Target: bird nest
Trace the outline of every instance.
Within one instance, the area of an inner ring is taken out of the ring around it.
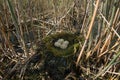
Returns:
[[[79,48],[79,39],[80,39],[78,35],[76,34],[65,32],[60,32],[62,33],[58,33],[50,35],[44,38],[43,41],[45,44],[46,49],[47,47],[46,51],[54,54],[54,56],[58,56],[65,57],[75,54],[76,52]]]

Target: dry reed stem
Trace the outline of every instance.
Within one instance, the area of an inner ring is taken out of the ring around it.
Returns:
[[[101,43],[101,39],[100,39],[92,51],[92,55],[95,51],[99,50]]]
[[[96,79],[103,74],[105,74],[114,64],[114,63],[117,59],[118,57],[119,59],[120,53],[119,51],[115,56],[108,64],[105,68],[104,68],[95,76],[94,80]]]
[[[120,73],[108,71],[105,71],[108,73],[120,76]]]
[[[20,13],[19,9],[20,11],[20,5],[17,4],[19,3],[15,1],[16,7],[16,11],[18,18],[17,16],[18,20],[17,18],[19,26],[20,34],[21,39],[20,40],[22,47],[24,51],[24,55],[25,57],[29,56],[26,48],[24,39],[23,38],[23,31],[21,23]]]
[[[73,8],[75,4],[76,3],[73,3],[70,8],[71,9],[67,9],[69,10],[65,13],[67,14],[64,14],[58,21],[57,19],[55,25],[53,22],[52,24],[54,27],[49,31],[48,32],[46,35],[46,36],[50,34],[54,29],[55,27],[60,25],[62,21],[70,12]],[[48,23],[48,22],[47,21],[47,23]]]
[[[87,15],[90,3],[90,0],[86,6],[86,8],[83,20],[82,27],[80,32],[83,32],[84,27],[86,23]]]
[[[0,30],[5,40],[5,42],[4,46],[8,46],[9,47],[11,52],[13,53],[11,53],[13,57],[14,56],[15,56],[16,53],[13,48],[11,44],[10,43],[10,42],[7,37],[4,27],[5,27],[4,22],[3,23],[2,19],[0,15],[1,26],[2,25],[0,28]],[[6,50],[5,52],[7,53]]]
[[[100,53],[102,53],[102,54],[99,55],[99,57],[100,57],[105,54],[106,51],[109,51],[106,49],[106,47],[109,47],[111,40],[113,36],[113,33],[111,31],[107,38],[106,38],[106,40],[102,48],[101,48],[101,52]],[[115,17],[113,21],[113,23],[112,23],[113,25],[112,25],[112,28],[114,30],[114,27],[115,27],[115,22],[116,22],[116,20],[119,14],[119,8],[117,10],[115,15]],[[120,35],[115,31],[117,33],[118,36]],[[103,53],[104,52],[104,53]]]
[[[110,27],[110,24],[105,17],[101,12],[102,11],[98,10],[100,14],[103,19],[107,24],[108,26],[107,27],[113,31],[120,40],[120,35],[117,33],[115,29]],[[118,7],[118,9],[119,9],[119,8]]]
[[[111,41],[112,35],[112,33],[110,33],[107,37],[104,44],[103,45],[100,52],[101,53],[108,49]]]
[[[78,66],[80,60],[82,55],[85,48],[85,46],[87,42],[91,32],[93,25],[97,12],[100,0],[97,0],[96,3],[96,4],[93,15],[91,21],[89,25],[89,29],[87,34],[86,39],[82,48],[77,59],[76,66]]]

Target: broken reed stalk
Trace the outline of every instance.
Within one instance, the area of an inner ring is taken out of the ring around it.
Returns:
[[[91,32],[93,25],[97,12],[100,0],[97,0],[96,3],[96,4],[93,15],[91,21],[89,25],[89,29],[87,35],[83,46],[77,59],[76,66],[78,66],[80,60],[82,55],[85,48],[85,44],[86,45]]]

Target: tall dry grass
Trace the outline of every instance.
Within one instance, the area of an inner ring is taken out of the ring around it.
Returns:
[[[22,74],[24,74],[25,73],[22,67],[22,66],[31,56],[35,54],[36,46],[37,42],[38,42],[44,37],[51,34],[52,33],[64,31],[76,32],[77,31],[81,33],[85,38],[84,44],[82,45],[82,49],[80,49],[80,52],[76,61],[76,67],[80,66],[79,67],[82,71],[81,75],[77,75],[89,80],[93,79],[100,80],[119,80],[120,78],[120,68],[119,70],[120,64],[120,30],[120,4],[119,0],[1,0],[0,3],[0,77],[1,79],[5,79],[12,78],[16,69],[20,70],[19,79],[23,79]]]

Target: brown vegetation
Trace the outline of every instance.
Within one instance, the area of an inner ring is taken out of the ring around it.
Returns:
[[[62,79],[69,80],[119,80],[120,78],[120,21],[120,0],[0,0],[0,79],[11,80],[21,80],[25,79],[36,80],[64,80]],[[78,38],[80,45],[79,49],[75,47],[74,43],[72,44],[75,51],[74,57],[69,57],[65,58],[47,54],[46,47],[43,41],[46,36],[51,36],[49,35],[59,33],[61,32],[74,33],[75,36],[82,36],[83,39]],[[51,63],[50,60],[56,61],[53,63]],[[55,69],[51,69],[53,64]],[[60,65],[59,72],[57,69]],[[64,66],[63,65],[63,63],[67,64]]]

